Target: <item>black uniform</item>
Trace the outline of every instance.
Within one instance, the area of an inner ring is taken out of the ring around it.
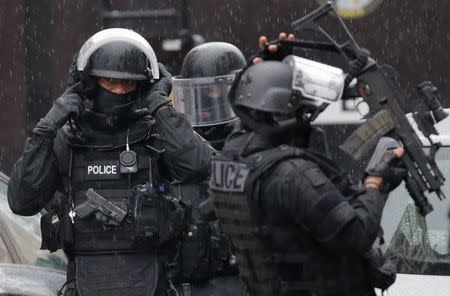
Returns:
[[[220,150],[227,137],[238,123],[227,99],[227,95],[235,72],[244,67],[245,63],[245,58],[238,48],[231,44],[222,42],[210,42],[195,47],[187,54],[183,62],[180,76],[174,77],[173,81],[173,90],[175,106],[179,112],[184,112],[188,117],[196,132],[204,138],[216,149]],[[242,295],[245,290],[244,284],[239,277],[235,260],[231,253],[228,240],[221,232],[217,225],[217,219],[206,219],[199,209],[200,205],[208,198],[208,181],[201,183],[177,183],[175,195],[191,203],[193,223],[185,238],[180,258],[181,260],[180,281],[185,287],[189,285],[192,295],[205,295],[228,296]]]
[[[69,101],[57,101],[53,107],[59,109],[42,119],[26,142],[23,156],[17,161],[9,182],[8,191],[8,201],[13,212],[20,215],[34,215],[46,206],[47,213],[41,220],[43,231],[43,248],[53,251],[62,247],[69,256],[68,281],[65,295],[142,295],[166,295],[169,283],[167,274],[170,263],[175,260],[181,232],[187,223],[187,214],[183,204],[167,195],[167,184],[174,180],[193,182],[205,179],[209,174],[212,149],[203,139],[194,133],[186,117],[172,108],[166,90],[157,88],[156,84],[146,93],[134,92],[129,95],[116,95],[96,85],[95,92],[85,92],[84,103],[93,102],[94,106],[84,109],[75,121],[71,120],[60,129],[52,119],[59,118],[61,123],[66,117],[60,107]],[[140,67],[145,56],[128,42],[102,47],[105,59],[93,60],[103,65],[92,64],[90,75],[97,75],[93,70],[104,71],[98,75],[122,79],[148,79],[146,68],[136,74],[128,70],[133,60]],[[85,192],[91,188],[120,210],[126,212],[126,218],[118,224],[113,221],[116,216],[95,214],[84,217],[77,210],[86,200]],[[121,152],[133,150],[136,154],[136,165]],[[125,69],[117,66],[116,61],[123,61]],[[165,77],[170,85],[170,74],[164,73]],[[136,32],[125,32],[125,38]],[[73,99],[79,95],[70,93]]]
[[[154,119],[154,124],[149,117],[144,117],[121,130],[113,132],[107,131],[102,135],[101,131],[91,130],[95,137],[78,146],[64,131],[60,130],[55,140],[44,136],[32,135],[27,141],[23,155],[18,161],[11,176],[8,188],[9,203],[14,213],[22,215],[33,215],[42,209],[45,204],[53,198],[55,191],[65,192],[64,183],[69,174],[70,154],[72,155],[72,178],[77,178],[73,191],[81,192],[90,186],[101,190],[107,188],[104,182],[118,185],[124,178],[116,179],[120,176],[119,169],[116,165],[120,152],[125,150],[126,135],[129,128],[129,141],[132,149],[138,153],[140,170],[143,174],[137,174],[130,184],[121,184],[116,187],[126,186],[118,189],[118,199],[128,195],[120,195],[119,189],[127,191],[136,185],[145,183],[148,179],[147,173],[152,150],[147,145],[163,151],[159,157],[157,164],[167,178],[182,180],[193,180],[200,179],[209,173],[210,157],[210,148],[197,136],[193,132],[185,117],[169,107],[158,112]],[[105,169],[108,163],[116,167],[116,174],[97,173],[98,178],[108,177],[116,181],[107,180],[100,182],[94,179],[87,183],[89,176],[84,174],[90,166],[99,166]],[[80,251],[87,251],[93,246],[87,245],[92,238],[89,234],[86,243],[78,239],[77,234],[82,234],[82,226],[79,233],[75,232],[74,245],[80,245]],[[114,248],[123,251],[130,247],[127,242],[130,237],[124,237],[124,246],[118,246],[120,240],[114,242]],[[112,251],[108,246],[111,238],[107,238],[104,244],[104,250]],[[79,201],[75,193],[75,207]],[[79,225],[76,217],[74,225]],[[128,183],[127,177],[124,182]],[[159,135],[154,137],[149,135]]]
[[[249,133],[235,134],[225,146],[222,156],[214,160],[211,184],[216,211],[224,231],[231,237],[233,249],[238,261],[241,274],[248,284],[251,295],[373,295],[373,289],[365,271],[366,263],[363,256],[370,248],[377,235],[383,207],[387,198],[376,189],[354,192],[344,175],[326,159],[291,146],[276,147],[256,136],[248,143]],[[240,152],[241,146],[248,144],[248,148]],[[335,182],[331,181],[334,176]]]
[[[299,85],[314,92],[316,87],[286,63],[276,62],[264,62],[247,67],[236,79],[230,92],[230,98],[235,112],[241,119],[242,129],[229,137],[221,153],[213,158],[210,185],[214,206],[222,229],[230,238],[233,252],[237,260],[241,276],[246,283],[249,295],[374,295],[374,279],[368,261],[371,246],[377,236],[382,212],[387,196],[376,189],[362,189],[354,187],[345,173],[323,154],[323,148],[311,145],[316,141],[310,121],[322,110],[321,101],[303,95],[293,88]]]

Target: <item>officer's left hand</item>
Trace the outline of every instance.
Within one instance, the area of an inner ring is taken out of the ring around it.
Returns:
[[[146,106],[152,115],[156,114],[156,112],[165,107],[171,105],[171,100],[169,99],[169,95],[172,90],[172,86],[171,79],[172,81],[172,76],[161,63],[158,63],[159,72],[160,74],[160,78],[153,86],[149,91],[145,99]]]
[[[353,78],[358,76],[366,66],[369,60],[370,55],[371,55],[370,51],[364,48],[360,48],[355,51],[355,55],[354,59],[348,62],[348,74],[345,81],[346,85],[349,85]]]
[[[67,86],[70,87],[81,81],[80,73],[77,68],[77,62],[79,53],[77,52],[73,57],[72,62],[69,69],[69,73],[67,81]]]
[[[172,90],[172,76],[170,72],[160,63],[158,63],[159,72],[160,76],[159,80],[153,85],[152,90],[154,91],[158,91],[168,97]]]
[[[286,46],[281,46],[275,43],[279,40],[294,40],[295,36],[292,34],[287,35],[286,33],[282,32],[279,36],[278,40],[273,41],[269,42],[266,36],[259,36],[259,42],[260,52],[257,57],[252,60],[253,64],[259,63],[265,60],[277,60],[281,61],[285,57],[292,54],[292,47]]]
[[[404,155],[405,151],[403,147],[398,147],[394,149],[386,151],[383,155],[378,163],[374,166],[370,168],[366,169],[366,177],[364,181],[364,186],[367,188],[375,188],[380,190],[381,192],[388,193],[394,190],[402,181],[406,177],[408,172],[401,162],[401,157]]]

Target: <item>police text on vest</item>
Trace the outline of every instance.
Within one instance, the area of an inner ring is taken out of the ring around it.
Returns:
[[[210,188],[218,191],[231,192],[244,192],[245,182],[249,173],[249,168],[244,164],[236,162],[230,161],[224,161],[214,160],[212,163],[212,174],[210,182]]]
[[[117,174],[117,166],[115,165],[89,165],[87,169],[88,175],[113,175]]]

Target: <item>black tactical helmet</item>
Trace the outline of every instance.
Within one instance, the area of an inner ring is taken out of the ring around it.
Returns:
[[[292,90],[293,68],[285,63],[274,61],[267,61],[262,63],[256,64],[251,66],[241,75],[236,83],[232,93],[230,93],[230,98],[234,108],[254,110],[275,114],[295,114],[295,108],[291,105]]]
[[[177,111],[186,114],[191,124],[198,133],[210,142],[213,147],[217,149],[221,149],[228,135],[233,129],[237,119],[228,101],[228,93],[237,72],[246,66],[246,61],[241,51],[235,46],[231,44],[222,42],[209,42],[197,46],[188,52],[182,65],[181,75],[173,78],[173,95],[174,105]]]
[[[258,64],[252,65],[237,77],[230,94],[230,101],[236,114],[237,114],[244,126],[264,134],[271,134],[283,132],[300,124],[302,114],[298,114],[301,106],[306,115],[315,110],[315,106],[306,104],[301,98],[300,93],[292,90],[293,74],[294,68],[285,63],[276,61],[267,61]]]
[[[112,42],[101,47],[94,52],[91,57],[90,71],[89,74],[95,76],[121,79],[140,80],[144,80],[149,79],[149,75],[147,72],[148,66],[147,59],[144,53],[133,45],[123,42]]]
[[[184,60],[181,71],[181,78],[185,79],[189,78],[212,77],[226,75],[241,69],[245,66],[246,62],[245,58],[241,51],[235,46],[229,43],[221,42],[208,42],[198,46],[189,51]]]
[[[236,78],[231,89],[229,98],[235,112],[240,118],[244,125],[256,131],[272,134],[282,132],[297,127],[314,120],[317,116],[329,103],[337,101],[341,98],[345,82],[345,74],[341,69],[296,56],[288,56],[282,62],[274,61],[268,61],[252,65],[242,71]]]
[[[194,128],[199,128],[223,125],[236,120],[236,117],[228,101],[228,93],[236,72],[245,66],[246,61],[242,53],[238,48],[231,44],[222,42],[208,42],[200,45],[189,51],[184,60],[181,71],[181,75],[173,78],[173,93],[174,105],[177,111],[186,114],[191,123]]]
[[[113,28],[99,31],[86,41],[80,50],[77,61],[77,70],[84,74],[112,78],[138,80],[144,80],[159,79],[159,73],[157,61],[155,54],[151,46],[142,36],[135,32],[127,29],[119,28]]]

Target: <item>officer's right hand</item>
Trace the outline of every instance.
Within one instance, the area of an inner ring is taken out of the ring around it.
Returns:
[[[366,170],[366,176],[364,180],[364,186],[367,188],[375,188],[379,190],[384,193],[388,193],[394,190],[402,181],[407,175],[407,170],[402,166],[401,157],[404,155],[405,151],[403,147],[398,147],[395,149],[386,151],[383,155],[380,160],[376,165],[371,167]]]
[[[53,125],[54,128],[57,129],[63,126],[69,119],[72,116],[76,117],[80,115],[83,110],[83,102],[82,98],[79,94],[81,90],[81,84],[82,83],[78,82],[67,89],[54,103],[52,107],[45,117],[46,121]]]
[[[269,42],[266,36],[259,36],[259,42],[260,52],[256,57],[252,59],[252,63],[255,64],[259,63],[265,60],[277,60],[281,61],[285,57],[292,54],[292,47],[286,46],[282,46],[278,45],[274,42]],[[294,40],[295,36],[292,34],[287,35],[286,33],[282,32],[279,36],[278,40]]]

